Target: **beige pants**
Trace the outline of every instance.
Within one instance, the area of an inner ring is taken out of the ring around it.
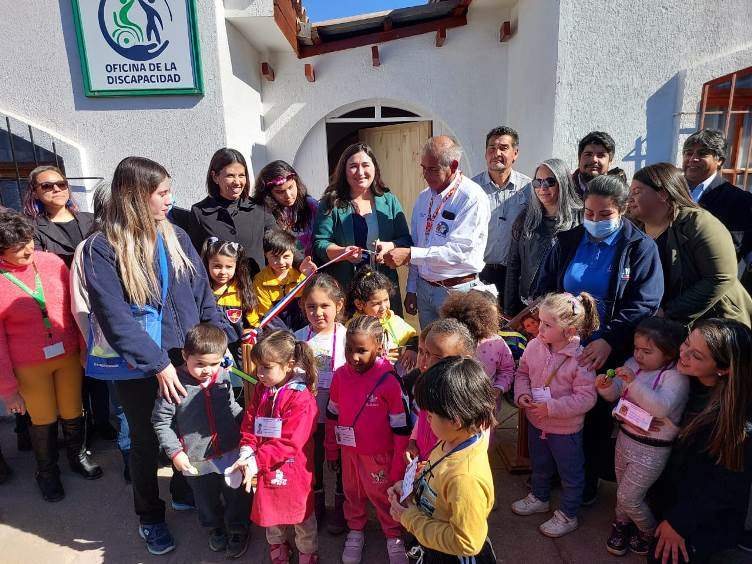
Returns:
[[[266,529],[267,542],[271,545],[281,544],[286,541],[289,530],[294,528],[295,534],[295,543],[298,549],[301,554],[312,554],[318,552],[318,538],[317,523],[314,510],[306,520],[299,524],[293,525],[284,525],[268,527]]]

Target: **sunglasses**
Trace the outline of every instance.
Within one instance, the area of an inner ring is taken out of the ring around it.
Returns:
[[[48,192],[53,191],[56,186],[60,191],[68,190],[69,184],[67,180],[62,180],[55,182],[48,182],[38,183],[37,186],[41,188],[43,192]]]
[[[554,186],[558,183],[555,177],[548,177],[543,179],[537,178],[533,179],[531,183],[533,188],[535,189],[544,188],[542,187],[549,188]]]

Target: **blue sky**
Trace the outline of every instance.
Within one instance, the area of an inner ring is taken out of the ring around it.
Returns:
[[[303,0],[303,5],[306,9],[309,18],[312,22],[316,22],[362,14],[404,7],[420,5],[427,3],[426,0]]]

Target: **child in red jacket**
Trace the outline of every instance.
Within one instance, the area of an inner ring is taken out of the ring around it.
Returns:
[[[251,515],[252,521],[265,528],[273,564],[288,563],[290,558],[290,547],[286,539],[289,527],[294,527],[296,544],[300,554],[298,561],[302,564],[318,563],[317,525],[313,504],[313,439],[318,413],[315,394],[317,378],[315,359],[307,344],[294,338],[293,334],[287,331],[273,331],[252,348],[251,357],[256,365],[259,382],[247,407],[241,428],[240,457],[233,467],[243,472],[246,491],[250,491],[255,478],[257,485]]]
[[[408,403],[397,375],[389,361],[381,357],[385,340],[384,330],[378,318],[366,315],[353,319],[348,326],[345,350],[346,364],[335,371],[331,386],[327,414],[325,446],[327,459],[333,471],[341,465],[345,497],[344,512],[349,529],[342,557],[343,564],[358,564],[361,560],[364,538],[363,532],[368,518],[367,501],[375,507],[378,519],[386,536],[390,564],[407,564],[407,557],[400,537],[401,525],[391,517],[387,489],[403,477],[405,466],[403,455],[410,435],[410,423]]]

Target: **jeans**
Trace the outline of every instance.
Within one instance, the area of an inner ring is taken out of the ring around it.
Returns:
[[[244,530],[248,530],[250,523],[251,496],[245,491],[244,486],[234,489],[228,486],[224,480],[224,476],[216,473],[211,473],[204,475],[186,478],[193,492],[200,522],[202,526],[209,528],[225,527],[232,532]]]
[[[583,436],[582,431],[568,435],[544,433],[528,422],[528,441],[530,458],[532,469],[531,483],[533,495],[541,501],[550,501],[551,482],[554,472],[558,470],[561,479],[562,493],[560,501],[561,511],[569,518],[576,517],[582,501],[582,495],[585,481],[584,472]]]
[[[157,473],[160,447],[151,422],[151,416],[158,391],[158,384],[155,376],[138,379],[116,381],[115,386],[129,425],[131,445],[129,465],[134,497],[134,507],[142,525],[151,525],[165,522],[165,505],[159,496]],[[193,494],[185,478],[180,472],[174,471],[170,483],[170,491],[174,500],[193,503]]]
[[[481,283],[478,279],[449,288],[438,286],[434,286],[425,280],[419,277],[417,281],[417,301],[419,321],[421,328],[425,328],[429,324],[440,317],[440,310],[446,299],[450,291],[460,291],[467,292]]]
[[[131,447],[128,422],[118,395],[116,386],[114,381],[108,381],[107,384],[112,412],[118,421],[118,430],[117,441],[118,449],[123,453],[127,453]]]
[[[663,447],[646,445],[634,440],[620,431],[617,437],[615,460],[615,467],[617,483],[617,501],[615,513],[617,521],[625,523],[631,520],[641,532],[653,532],[657,525],[656,520],[645,499],[648,490],[661,474],[667,463],[671,450],[670,446]]]

